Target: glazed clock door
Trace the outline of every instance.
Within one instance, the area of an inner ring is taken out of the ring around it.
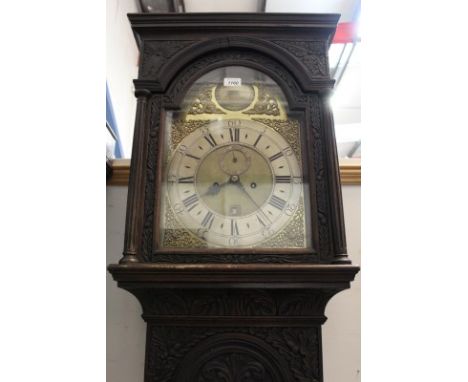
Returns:
[[[164,134],[165,148],[163,163],[164,180],[161,187],[161,203],[160,240],[162,248],[256,248],[260,249],[283,248],[311,248],[308,204],[302,156],[300,119],[291,117],[286,100],[279,86],[270,78],[258,71],[246,67],[230,66],[209,72],[194,83],[186,95],[179,110],[167,112]]]

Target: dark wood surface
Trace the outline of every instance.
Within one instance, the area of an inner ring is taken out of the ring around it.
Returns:
[[[332,296],[349,287],[360,267],[351,265],[347,255],[339,172],[332,115],[327,99],[334,82],[330,77],[327,52],[340,15],[280,14],[210,14],[137,14],[129,16],[141,53],[138,79],[134,81],[138,102],[130,173],[124,251],[120,264],[109,265],[109,270],[120,287],[135,295],[143,306],[143,317],[147,323],[145,381],[264,381],[287,382],[322,381],[321,325],[325,322],[325,306]],[[188,88],[204,73],[227,65],[241,65],[260,70],[275,80],[284,92],[291,111],[303,122],[304,168],[308,169],[305,181],[309,184],[309,204],[312,208],[310,233],[314,250],[298,251],[279,249],[264,251],[225,249],[217,251],[192,250],[170,251],[159,248],[159,230],[163,125],[165,109],[176,109]]]
[[[321,325],[326,321],[325,310],[328,301],[337,293],[348,288],[359,268],[351,265],[289,264],[234,265],[220,264],[146,264],[113,265],[108,268],[119,286],[133,294],[139,301],[143,310],[143,318],[147,324],[145,381],[213,381],[286,382],[323,381],[321,334]]]
[[[141,59],[138,79],[134,81],[139,103],[135,128],[134,154],[132,158],[129,186],[129,203],[127,211],[126,244],[122,263],[139,261],[148,262],[194,262],[203,263],[211,261],[230,263],[234,262],[249,263],[290,262],[299,263],[349,263],[347,257],[338,163],[333,128],[333,122],[327,100],[328,92],[333,88],[333,81],[330,77],[327,52],[338,19],[336,15],[276,14],[136,14],[129,17],[141,50]],[[274,79],[284,91],[291,111],[303,121],[304,149],[304,168],[308,170],[307,182],[310,189],[309,204],[313,211],[309,228],[314,249],[305,254],[292,254],[282,250],[272,250],[277,256],[258,254],[252,256],[233,249],[230,254],[220,253],[213,256],[209,254],[194,256],[179,254],[175,256],[161,253],[158,242],[159,230],[161,174],[160,145],[164,131],[160,123],[165,109],[176,109],[187,90],[195,80],[207,72],[228,65],[242,65],[262,71]]]
[[[305,287],[315,286],[322,287],[328,283],[337,284],[347,284],[354,279],[355,274],[359,271],[359,267],[351,265],[294,264],[246,264],[183,264],[159,263],[147,264],[110,265],[109,270],[118,283],[132,282],[139,284],[147,282],[151,283],[155,288],[157,284],[172,284],[174,288],[180,283],[191,283],[195,287],[202,287],[218,285],[228,285],[232,287],[246,287],[240,284],[260,284],[264,287],[287,287],[291,285]]]

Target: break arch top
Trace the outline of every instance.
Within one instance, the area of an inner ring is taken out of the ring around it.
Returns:
[[[208,57],[219,56],[219,51],[236,52],[238,60],[231,53],[230,64],[245,65],[262,71],[274,78],[276,73],[282,72],[287,73],[303,92],[321,91],[332,87],[334,81],[329,78],[328,62],[326,51],[326,43],[318,40],[303,41],[291,40],[271,40],[242,36],[229,36],[198,41],[190,40],[145,40],[142,45],[142,60],[139,72],[139,82],[152,82],[155,91],[166,92],[171,84],[180,73],[200,61],[207,61]],[[223,63],[210,60],[210,69],[221,67]],[[290,87],[290,81],[286,84],[280,79],[275,79]],[[257,65],[255,59],[259,60]],[[200,75],[205,74],[200,71]]]
[[[257,70],[272,78],[281,88],[285,95],[288,103],[292,108],[303,107],[306,100],[306,96],[296,80],[286,68],[275,60],[261,53],[248,49],[219,49],[206,54],[190,62],[180,71],[173,77],[171,82],[167,86],[165,91],[166,97],[166,106],[173,107],[177,107],[180,103],[185,94],[195,81],[204,75],[214,70],[228,66],[241,66]]]

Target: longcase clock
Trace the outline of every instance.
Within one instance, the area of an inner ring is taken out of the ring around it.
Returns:
[[[124,251],[120,263],[110,265],[109,269],[119,286],[134,294],[141,304],[147,327],[145,381],[273,381],[323,381],[321,335],[325,306],[331,297],[349,286],[358,270],[347,258],[338,164],[332,116],[327,98],[333,86],[329,73],[327,52],[340,15],[287,14],[136,14],[129,17],[141,54],[139,77],[134,82],[138,101],[128,195]]]

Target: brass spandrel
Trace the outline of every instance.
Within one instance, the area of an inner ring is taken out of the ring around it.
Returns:
[[[216,97],[216,91],[217,85],[210,88],[203,87],[203,96],[196,96],[195,101],[191,103],[186,112],[186,121],[199,120],[212,120],[216,118],[229,119],[240,119],[251,120],[255,118],[262,118],[276,120],[287,120],[287,115],[278,98],[272,95],[262,86],[252,85],[254,92],[253,100],[248,106],[241,110],[228,110],[221,105]]]

